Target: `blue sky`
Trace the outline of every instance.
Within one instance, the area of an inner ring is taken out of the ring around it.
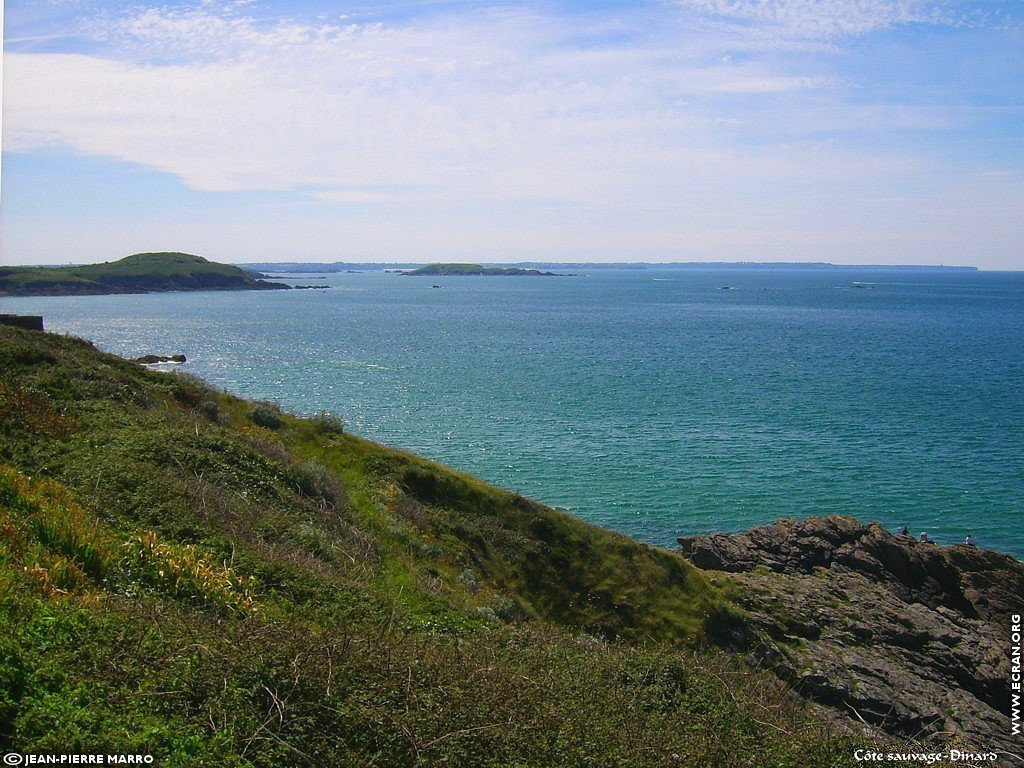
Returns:
[[[141,250],[180,249],[224,261],[522,261],[830,261],[838,263],[972,264],[991,269],[1024,267],[1024,3],[923,0],[667,0],[647,2],[217,2],[172,3],[20,0],[5,4],[3,181],[0,220],[4,264],[103,261]]]

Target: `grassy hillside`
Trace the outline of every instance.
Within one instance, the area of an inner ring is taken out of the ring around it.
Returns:
[[[701,573],[672,553],[642,545],[422,459],[353,437],[328,413],[306,420],[220,393],[189,377],[148,371],[75,339],[0,326],[0,752],[151,752],[161,766],[374,766],[437,765],[460,766],[818,766],[853,765],[854,738],[819,718],[770,676],[704,644],[705,637],[737,620]]]
[[[0,295],[61,295],[127,293],[186,290],[253,290],[283,288],[287,286],[255,279],[252,275],[237,267],[211,262],[201,257],[183,253],[161,252],[135,254],[116,261],[90,265],[54,268],[32,267],[0,267]]]

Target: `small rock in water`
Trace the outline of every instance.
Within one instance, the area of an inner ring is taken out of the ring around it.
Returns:
[[[150,365],[168,363],[186,363],[186,356],[183,354],[176,354],[168,356],[148,354],[137,358],[134,361],[144,365]]]

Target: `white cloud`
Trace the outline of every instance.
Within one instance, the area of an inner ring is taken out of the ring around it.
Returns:
[[[607,188],[616,172],[668,153],[687,156],[687,148],[706,150],[709,127],[703,115],[677,105],[694,95],[772,93],[815,87],[820,79],[779,75],[755,65],[680,66],[674,51],[605,50],[573,56],[549,45],[555,32],[535,18],[503,15],[460,25],[442,23],[420,28],[270,26],[198,12],[164,15],[152,10],[125,22],[117,33],[131,35],[135,54],[191,45],[204,53],[201,61],[158,65],[72,54],[12,54],[8,58],[7,146],[16,152],[54,144],[146,165],[174,174],[198,190],[424,186],[452,194],[472,188],[485,195],[571,194]]]
[[[728,100],[820,89],[828,83],[823,76],[779,72],[757,63],[703,62],[703,49],[693,56],[687,47],[621,46],[567,48],[554,21],[524,13],[499,12],[414,26],[304,26],[291,22],[267,25],[205,11],[171,12],[148,10],[108,30],[121,41],[120,58],[65,54],[8,54],[7,150],[23,152],[46,146],[64,146],[164,170],[200,190],[286,189],[371,189],[374,200],[387,197],[386,189],[432,189],[441,196],[596,198],[638,176],[652,181],[674,173],[722,172],[729,149],[715,138],[723,125],[748,125]]]

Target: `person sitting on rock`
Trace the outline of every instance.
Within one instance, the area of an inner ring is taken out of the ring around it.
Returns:
[[[931,541],[926,531],[922,531],[918,540],[923,543],[928,543]]]
[[[969,547],[975,547],[975,540],[973,534],[968,534],[965,539],[964,544]]]
[[[900,532],[899,536],[909,537],[910,535],[908,527],[904,526]]]

